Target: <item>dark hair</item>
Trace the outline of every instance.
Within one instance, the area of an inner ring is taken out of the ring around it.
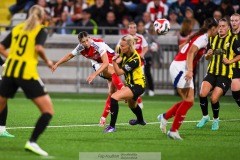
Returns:
[[[209,18],[205,20],[204,21],[203,25],[199,30],[199,31],[194,34],[190,36],[187,42],[188,42],[194,37],[205,33],[210,29],[213,27],[217,27],[218,26],[218,22],[213,18]]]
[[[222,18],[218,21],[220,22],[221,21],[226,22],[230,27],[231,25],[229,19],[225,17],[226,18]]]
[[[88,37],[90,35],[85,31],[83,31],[79,33],[78,36],[79,41],[80,40],[85,37]]]

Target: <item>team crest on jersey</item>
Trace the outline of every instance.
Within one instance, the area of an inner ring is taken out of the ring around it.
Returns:
[[[240,53],[240,47],[239,47],[237,49]]]
[[[227,47],[229,47],[230,43],[228,42],[224,45]]]
[[[127,64],[123,67],[128,71],[130,71],[132,68],[128,65]]]

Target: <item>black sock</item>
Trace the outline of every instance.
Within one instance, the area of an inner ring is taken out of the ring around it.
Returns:
[[[215,119],[219,117],[219,110],[220,106],[218,101],[217,103],[213,104],[212,102],[212,104],[213,118],[215,118]]]
[[[235,100],[235,101],[238,105],[240,108],[240,91],[232,91],[232,95]]]
[[[41,133],[43,133],[44,129],[46,128],[49,123],[51,118],[52,118],[52,115],[48,113],[43,113],[39,119],[38,120],[35,126],[35,129],[34,129],[30,139],[30,142],[36,142]]]
[[[203,116],[209,115],[208,114],[208,101],[207,97],[200,97],[200,105],[202,112]]]
[[[0,126],[6,126],[6,123],[8,111],[8,106],[6,105],[2,112],[0,114]]]
[[[115,127],[115,126],[117,119],[119,107],[118,105],[118,101],[112,98],[110,100],[110,111],[111,117],[110,126]]]
[[[141,122],[143,121],[143,117],[141,108],[140,108],[138,104],[137,107],[132,109],[131,107],[132,112],[136,115],[138,121]]]

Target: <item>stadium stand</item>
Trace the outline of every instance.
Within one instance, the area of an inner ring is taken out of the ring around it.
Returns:
[[[10,25],[10,17],[11,19],[10,12],[9,13],[8,9],[11,5],[15,3],[15,0],[0,0],[0,5],[1,3],[0,8],[0,14],[1,16],[0,21],[0,25],[6,25],[4,26]],[[1,31],[5,29],[1,28]]]

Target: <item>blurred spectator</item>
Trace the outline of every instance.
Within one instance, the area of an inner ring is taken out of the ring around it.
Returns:
[[[145,28],[147,31],[152,23],[151,19],[150,14],[149,12],[144,12],[143,14],[142,21],[143,19],[145,26]]]
[[[44,8],[45,11],[48,12],[49,15],[51,11],[49,6],[48,5],[46,0],[37,0],[37,5],[39,5]]]
[[[28,14],[29,9],[35,4],[36,4],[36,1],[34,0],[16,0],[16,3],[14,4],[9,7],[9,10],[11,14],[11,16],[21,11],[22,9],[24,13]]]
[[[155,33],[153,29],[153,25],[151,25],[148,31],[146,31],[144,21],[140,20],[137,24],[137,33],[141,34],[146,40],[149,46],[150,46],[148,50],[144,56],[145,61],[144,66],[144,71],[146,80],[147,88],[145,94],[147,90],[147,92],[149,96],[153,96],[155,95],[154,90],[154,84],[152,75],[151,71],[153,62],[153,59],[152,58],[154,53],[158,51],[158,45],[155,39],[157,38],[153,36],[155,35]]]
[[[221,2],[221,0],[211,0],[212,2],[219,6]]]
[[[195,17],[198,21],[200,24],[200,26],[202,26],[205,19],[209,18],[207,17],[212,17],[213,12],[217,9],[217,5],[216,5],[212,2],[209,0],[201,0],[201,2],[197,5],[195,6],[194,11],[195,11],[194,13]]]
[[[115,15],[113,11],[109,11],[107,14],[106,21],[103,26],[110,27],[118,27],[118,23],[116,21]],[[108,35],[117,35],[119,34],[119,30],[117,29],[107,29],[106,31],[105,29],[105,34]]]
[[[109,6],[107,6],[107,4],[103,1],[105,0],[96,0],[94,5],[90,6],[89,11],[90,9],[91,14],[91,18],[96,22],[98,26],[102,26],[104,24],[102,23],[106,21],[106,16],[109,10]]]
[[[229,19],[231,15],[235,13],[234,9],[231,4],[231,1],[229,0],[222,0],[218,9],[221,11],[223,17],[225,17]]]
[[[193,28],[191,20],[187,19],[184,19],[182,24],[181,25],[181,26],[178,37],[179,45],[184,44],[182,43],[186,42],[187,39],[194,33],[192,29]]]
[[[148,3],[146,11],[150,13],[151,19],[152,23],[153,22],[157,19],[158,19],[162,18],[167,17],[168,11],[168,6],[165,4],[160,0],[154,0]]]
[[[82,31],[86,31],[87,33],[96,35],[98,32],[98,26],[96,22],[92,19],[91,18],[91,10],[90,12],[89,8],[88,8],[82,11],[82,18],[77,24],[77,26],[82,27],[92,27],[90,28],[86,28],[82,29],[81,27],[81,29],[73,30],[72,34],[77,34]]]
[[[64,12],[68,13],[68,7],[65,1],[63,0],[57,0],[53,7],[52,7],[51,11],[51,15],[53,19],[53,22],[57,25],[59,20],[61,20],[62,14]]]
[[[46,10],[44,10],[45,12],[44,18],[42,23],[45,27],[49,27],[48,30],[48,34],[51,36],[54,32],[54,28],[49,28],[51,27],[55,27],[55,23],[53,21],[51,17],[50,12],[49,12]]]
[[[123,0],[124,5],[127,7],[129,14],[130,15],[127,15],[132,17],[130,18],[134,20],[137,15],[137,6],[140,2],[140,0]]]
[[[57,27],[59,28],[56,29],[56,33],[59,34],[71,34],[71,30],[69,29],[64,28],[67,26],[68,13],[66,12],[62,12],[61,17],[59,21],[57,21],[56,26]]]
[[[85,0],[89,7],[90,6],[91,6],[95,4],[95,0]]]
[[[178,0],[166,0],[166,4],[169,6],[173,3],[177,1]]]
[[[139,4],[140,0],[123,0],[124,5],[127,7],[130,12],[135,12],[137,7],[137,4]]]
[[[199,22],[195,19],[193,11],[190,7],[187,7],[185,13],[185,19],[186,19],[190,20],[192,24],[192,28],[194,31],[199,30],[200,27]]]
[[[231,0],[231,3],[233,7],[235,12],[237,12],[237,11],[240,7],[240,1],[238,0]]]
[[[201,0],[189,0],[190,3],[194,5],[196,5],[200,3],[200,1],[203,1]]]
[[[123,17],[128,15],[128,10],[126,6],[124,4],[122,0],[111,0],[111,4],[110,9],[111,10],[113,11],[116,17],[116,20],[118,24],[122,23],[122,21]]]
[[[52,9],[52,6],[53,8],[56,3],[56,0],[45,0],[47,1],[47,5],[51,8],[49,9]]]
[[[147,6],[149,0],[140,0],[140,3],[137,5],[136,10],[136,18],[135,16],[134,21],[136,21],[136,22],[142,19],[143,15],[143,14],[146,10]]]
[[[222,18],[223,18],[222,14],[220,10],[215,10],[213,13],[213,18],[218,21]]]
[[[128,34],[128,27],[129,23],[131,20],[131,18],[127,16],[124,16],[122,20],[122,22],[119,27],[122,27],[122,29],[120,29],[120,33],[121,35],[125,35]]]
[[[89,8],[88,7],[87,3],[84,2],[84,0],[74,0],[73,3],[73,4],[70,8],[70,19],[68,20],[71,20],[67,23],[71,24],[72,22],[72,24],[74,23],[76,24],[81,18],[82,20],[82,10],[87,9],[85,8]]]
[[[170,11],[174,11],[178,14],[178,18],[177,20],[180,25],[183,21],[185,14],[187,6],[188,7],[193,8],[192,4],[187,0],[177,0],[177,2],[172,3],[169,8],[169,13]]]
[[[181,26],[177,21],[178,16],[176,12],[175,11],[171,11],[169,14],[169,17],[168,17],[170,24],[170,30],[168,34],[168,35],[177,36],[179,33],[179,29],[180,31]]]

